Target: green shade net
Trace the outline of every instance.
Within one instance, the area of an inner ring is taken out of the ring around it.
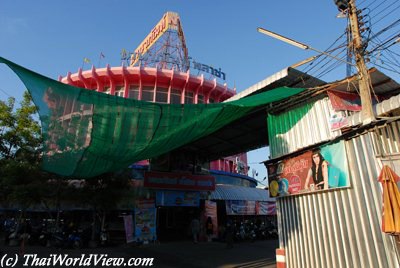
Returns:
[[[213,133],[232,122],[246,115],[253,110],[272,102],[278,101],[296,94],[304,90],[297,88],[279,88],[231,102],[211,104],[164,104],[133,100],[75,87],[61,83],[38,74],[0,57],[0,62],[6,64],[15,72],[26,86],[39,110],[44,142],[43,169],[63,176],[83,177],[91,177],[107,172],[120,170],[138,161],[151,158],[165,153]]]

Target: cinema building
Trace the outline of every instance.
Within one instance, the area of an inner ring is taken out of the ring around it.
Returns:
[[[137,201],[134,220],[136,229],[135,236],[144,239],[153,239],[156,227],[159,238],[168,238],[172,235],[182,235],[182,228],[186,228],[193,217],[212,217],[217,235],[217,226],[224,224],[228,216],[243,217],[266,217],[275,214],[275,201],[268,196],[267,190],[256,188],[258,181],[248,176],[247,154],[243,153],[219,159],[211,162],[199,160],[193,161],[192,157],[181,151],[167,153],[153,159],[145,160],[132,165],[134,185],[140,196]],[[64,77],[59,77],[59,81],[73,86],[121,97],[156,103],[179,104],[207,104],[223,102],[236,94],[236,90],[228,88],[227,83],[222,83],[227,75],[221,70],[189,59],[179,15],[168,11],[146,38],[133,53],[121,52],[123,65],[114,67],[95,68],[93,65],[89,71],[80,69],[75,73],[69,73]],[[65,115],[72,114],[80,109],[79,105],[67,101],[62,104]],[[149,224],[141,223],[144,219],[139,219],[145,213]]]

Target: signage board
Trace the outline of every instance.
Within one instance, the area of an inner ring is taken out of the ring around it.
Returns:
[[[337,143],[325,146],[312,150],[307,151],[297,156],[288,158],[274,163],[267,164],[270,197],[276,197],[330,189],[349,186],[347,158],[345,153],[344,142],[342,141]]]
[[[198,191],[215,191],[215,177],[208,175],[194,175],[190,173],[166,172],[153,172],[146,172],[144,178],[144,187],[152,188],[165,189],[189,190]]]

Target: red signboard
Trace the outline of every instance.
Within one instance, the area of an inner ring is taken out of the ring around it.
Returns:
[[[144,187],[152,188],[165,189],[193,190],[198,191],[215,191],[215,177],[208,175],[195,175],[188,173],[178,173],[156,172],[146,172],[144,178]]]

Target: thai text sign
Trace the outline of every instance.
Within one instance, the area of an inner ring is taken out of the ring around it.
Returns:
[[[172,29],[177,31],[182,44],[185,55],[187,57],[187,50],[186,46],[183,32],[178,14],[173,12],[166,12],[158,23],[151,31],[148,35],[142,42],[135,50],[131,56],[130,65],[132,66],[139,60],[140,56],[146,53],[151,46],[155,44],[155,43],[168,29]]]
[[[205,72],[209,73],[215,77],[221,78],[224,80],[226,80],[226,74],[220,70],[222,69],[220,68],[218,69],[208,65],[197,62],[193,60],[193,68],[203,72]]]
[[[344,141],[333,144],[324,146],[317,150],[307,151],[295,157],[288,158],[278,162],[267,164],[270,196],[275,197],[296,194],[313,191],[341,187],[349,186],[347,160],[344,147]]]
[[[150,172],[146,172],[144,178],[144,187],[152,188],[167,189],[180,189],[184,190],[205,191],[215,191],[215,177],[208,175],[195,175],[188,173]]]

